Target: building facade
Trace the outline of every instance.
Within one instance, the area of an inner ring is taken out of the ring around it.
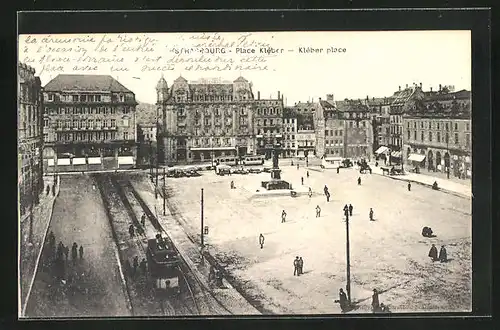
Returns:
[[[405,131],[404,148],[404,159],[408,165],[425,169],[429,171],[449,172],[453,176],[465,179],[471,177],[472,154],[471,143],[471,101],[470,92],[465,90],[454,93],[444,91],[440,88],[437,94],[432,93],[427,96],[422,107],[416,113],[402,117]]]
[[[160,139],[160,161],[167,164],[180,163],[202,162],[223,156],[243,156],[247,154],[266,154],[266,149],[270,149],[268,144],[273,142],[277,133],[281,134],[283,107],[282,98],[265,100],[255,99],[252,89],[252,84],[242,77],[237,78],[234,82],[226,82],[206,80],[190,83],[183,77],[178,77],[170,88],[163,76],[157,84],[157,107],[160,114],[158,135]]]
[[[345,125],[344,120],[344,113],[338,110],[335,105],[333,94],[328,94],[326,101],[319,100],[323,111],[323,116],[325,125],[322,136],[317,135],[317,139],[319,142],[323,138],[324,141],[323,148],[318,147],[317,154],[326,157],[344,157],[344,136],[345,132],[344,129]]]
[[[18,155],[18,176],[19,200],[21,216],[23,216],[30,208],[39,203],[39,195],[43,190],[44,186],[43,177],[43,164],[42,160],[43,144],[43,133],[42,129],[43,121],[43,105],[41,81],[35,74],[35,70],[31,67],[19,62],[18,67]]]
[[[372,127],[372,118],[375,116],[369,111],[369,107],[360,100],[352,100],[346,99],[343,101],[336,101],[336,109],[341,112],[344,121],[343,134],[343,157],[350,158],[363,158],[370,160],[373,153],[373,147],[372,140],[373,136]]]
[[[295,109],[292,107],[284,107],[283,114],[283,144],[282,149],[283,147],[282,157],[297,157],[297,143],[296,139],[297,131],[297,115]]]
[[[44,135],[45,139],[44,158],[47,168],[55,171],[92,169],[102,168],[106,169],[119,167],[121,162],[134,164],[136,157],[136,132],[135,111],[137,103],[135,99],[135,94],[109,75],[58,75],[44,87],[44,100],[45,114]]]

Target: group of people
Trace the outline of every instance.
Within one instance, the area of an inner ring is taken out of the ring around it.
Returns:
[[[438,261],[442,262],[446,262],[448,261],[446,248],[445,247],[444,245],[440,247],[439,255],[435,244],[432,244],[431,248],[428,254],[428,255],[431,259],[433,262]]]
[[[294,267],[294,276],[300,276],[302,273],[303,275],[303,267],[304,263],[302,257],[296,256],[296,257],[293,263]]]
[[[140,257],[136,256],[132,259],[132,265],[128,259],[125,262],[126,272],[132,276],[130,277],[136,277],[138,274],[138,270],[139,268],[143,275],[146,275],[147,271],[147,262],[145,258],[142,259],[140,263],[139,262],[139,258]]]
[[[346,203],[343,209],[345,215],[347,212],[351,217],[353,214],[353,208],[352,204],[347,205]],[[369,220],[371,221],[375,221],[374,218],[374,212],[372,208],[370,208],[369,215]]]
[[[372,300],[371,305],[373,314],[374,313],[391,313],[388,306],[385,305],[379,301],[379,293],[377,289],[373,289]],[[346,294],[342,288],[340,288],[339,293],[339,299],[334,301],[340,304],[340,306],[342,313],[348,312],[353,307]]]

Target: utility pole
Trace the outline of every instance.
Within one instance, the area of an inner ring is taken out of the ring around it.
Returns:
[[[166,213],[166,199],[165,192],[166,184],[165,180],[166,176],[165,173],[165,168],[163,168],[163,214],[165,217]]]
[[[348,300],[349,304],[351,304],[351,293],[350,272],[350,249],[349,228],[349,210],[346,203],[344,210],[344,214],[346,218],[346,269],[347,281],[346,288]]]
[[[205,247],[204,246],[204,190],[205,189],[201,188],[201,248]]]

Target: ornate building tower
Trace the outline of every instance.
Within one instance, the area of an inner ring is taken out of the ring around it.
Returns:
[[[171,148],[167,148],[172,146],[172,141],[168,140],[168,135],[169,127],[167,119],[167,108],[166,103],[169,98],[169,92],[168,85],[166,81],[162,75],[156,86],[157,97],[156,110],[156,118],[157,130],[156,128],[157,135],[157,139],[156,137],[158,151],[157,154],[161,163],[165,163],[165,153],[171,154]],[[169,118],[172,116],[168,116]]]

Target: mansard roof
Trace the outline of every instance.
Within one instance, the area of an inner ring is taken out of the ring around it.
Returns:
[[[121,92],[132,92],[124,86],[110,75],[89,75],[67,74],[60,74],[45,85],[44,90],[50,92],[67,90],[82,91],[98,91]]]

